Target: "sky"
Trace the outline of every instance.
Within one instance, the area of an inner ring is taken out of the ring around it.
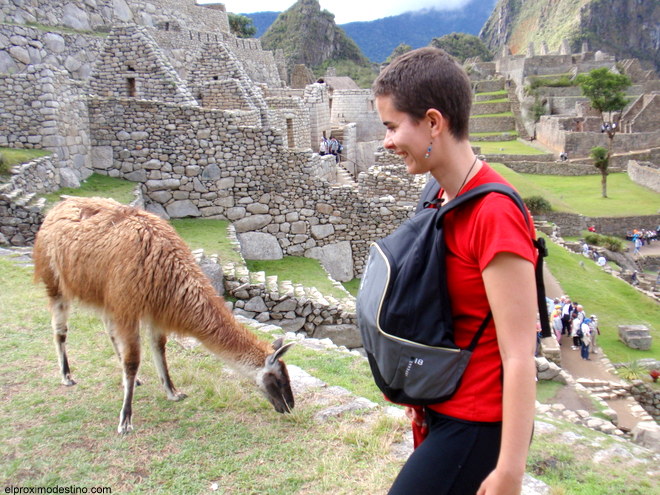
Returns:
[[[335,24],[342,24],[357,21],[367,21],[400,14],[406,12],[432,7],[438,9],[451,10],[460,7],[469,2],[468,0],[358,0],[320,0],[321,8],[327,10],[335,15]],[[227,11],[234,13],[249,13],[267,11],[281,12],[286,10],[294,4],[296,0],[198,0],[198,3],[224,3]]]

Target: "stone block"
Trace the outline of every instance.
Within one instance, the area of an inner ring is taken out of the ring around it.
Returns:
[[[618,328],[619,339],[632,349],[645,350],[649,350],[652,343],[652,338],[648,328],[644,325],[619,325]]]
[[[311,258],[318,259],[326,270],[334,280],[345,282],[354,279],[354,269],[353,264],[352,249],[349,241],[344,241],[320,247],[315,247],[310,249],[305,252],[305,256]]]
[[[350,349],[361,347],[362,345],[361,335],[357,326],[349,324],[340,324],[336,325],[321,325],[317,326],[312,337],[320,339],[329,338],[336,346],[344,346]]]
[[[278,241],[273,235],[260,232],[248,232],[237,235],[241,248],[241,252],[244,258],[248,260],[274,260],[283,258],[283,253]]]
[[[262,228],[271,223],[272,219],[271,215],[253,215],[246,217],[239,220],[234,223],[234,226],[237,233],[240,233],[258,230]]]
[[[175,201],[166,207],[166,211],[171,218],[195,217],[199,217],[201,214],[199,210],[192,201],[188,200],[178,200],[180,201]]]
[[[654,422],[648,421],[637,423],[637,425],[633,430],[633,441],[638,444],[653,450],[656,452],[660,453],[660,425]]]

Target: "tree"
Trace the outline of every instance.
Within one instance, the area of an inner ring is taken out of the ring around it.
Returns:
[[[387,63],[391,63],[393,60],[399,56],[404,54],[412,50],[412,48],[409,44],[402,43],[397,46],[386,60]]]
[[[597,146],[591,149],[590,156],[593,159],[595,167],[601,171],[602,197],[607,198],[607,181],[606,179],[608,174],[609,160],[609,150],[601,146]]]
[[[476,36],[464,33],[451,33],[438,38],[434,38],[430,43],[430,46],[443,49],[462,63],[468,58],[479,57],[484,61],[490,61],[493,57],[483,41]]]
[[[588,74],[581,74],[577,76],[576,81],[580,87],[584,96],[590,100],[590,106],[601,113],[601,132],[608,134],[608,144],[607,155],[601,159],[600,164],[594,164],[601,171],[602,179],[602,197],[607,198],[606,182],[608,173],[608,166],[613,150],[613,139],[620,128],[621,114],[628,101],[624,92],[632,83],[629,77],[611,71],[605,67],[591,70]]]
[[[228,13],[228,17],[230,29],[231,33],[235,35],[240,38],[248,38],[253,37],[257,30],[253,23],[252,19],[248,17],[232,13]]]

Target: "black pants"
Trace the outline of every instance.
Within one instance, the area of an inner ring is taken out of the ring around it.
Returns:
[[[501,434],[501,423],[473,423],[452,419],[427,410],[427,421],[430,431],[429,435],[413,453],[403,467],[390,490],[388,495],[474,495],[483,481],[496,466],[500,448]]]

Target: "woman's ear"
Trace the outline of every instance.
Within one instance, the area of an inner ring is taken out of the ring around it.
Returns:
[[[431,127],[431,131],[432,137],[435,137],[444,131],[447,126],[447,121],[441,112],[436,109],[432,108],[426,111],[426,117]]]

